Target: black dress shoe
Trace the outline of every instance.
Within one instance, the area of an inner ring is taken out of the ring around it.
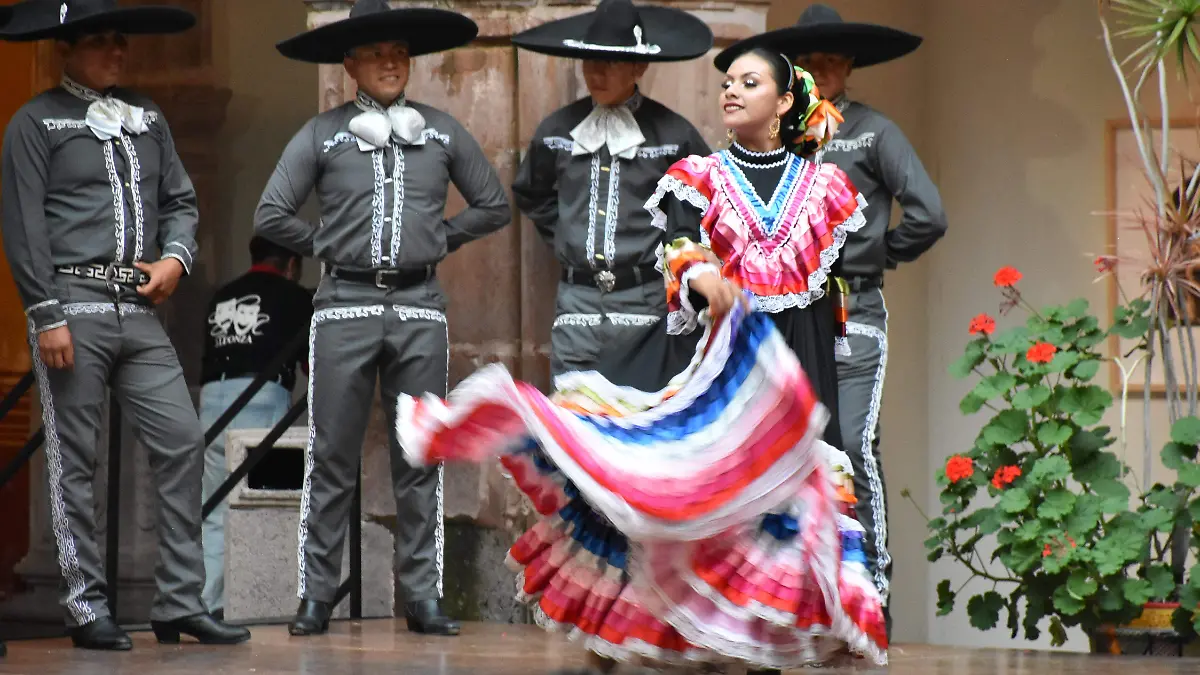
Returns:
[[[248,629],[227,624],[214,618],[211,614],[204,613],[169,621],[151,621],[151,627],[159,643],[166,644],[179,644],[181,635],[189,635],[203,644],[230,645],[245,642],[251,637]]]
[[[322,634],[328,630],[332,608],[329,603],[307,599],[302,599],[293,620],[288,627],[289,633],[294,636],[300,636]]]
[[[747,669],[747,675],[781,675],[782,671],[779,669]]]
[[[416,602],[406,603],[405,610],[408,630],[416,633],[451,636],[458,635],[460,631],[460,624],[441,613],[437,600],[425,600]]]
[[[130,638],[110,616],[106,616],[77,627],[71,629],[71,636],[74,646],[78,648],[97,650],[112,650],[123,651],[132,649],[132,642]]]
[[[7,656],[7,649],[6,644],[2,641],[0,641],[0,658]]]
[[[213,617],[219,621],[224,621],[225,617],[224,609],[217,609],[217,610],[210,612]]]

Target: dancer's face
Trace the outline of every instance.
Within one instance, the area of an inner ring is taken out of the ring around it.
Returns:
[[[774,78],[770,64],[759,55],[751,53],[741,56],[732,63],[727,71],[720,97],[724,126],[736,132],[739,137],[749,138],[762,136],[776,118],[785,114],[792,107],[793,97],[792,92],[778,93],[787,83],[779,85]]]
[[[410,76],[410,59],[408,47],[404,42],[385,42],[357,47],[344,59],[344,66],[348,74],[356,81],[359,88],[382,105],[389,105],[403,94]]]
[[[112,31],[83,35],[72,41],[58,41],[57,49],[63,61],[65,73],[80,84],[98,91],[103,91],[117,85],[124,70],[128,48],[125,35]]]
[[[633,96],[638,82],[647,69],[647,63],[616,62],[612,61],[584,60],[582,64],[582,70],[589,93],[598,105],[615,106],[623,103]]]

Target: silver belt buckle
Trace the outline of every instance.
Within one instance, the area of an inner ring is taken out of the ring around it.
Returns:
[[[392,273],[387,270],[377,270],[375,274],[375,285],[379,288],[384,290],[388,290],[390,288],[384,282],[385,275]]]
[[[610,270],[603,270],[594,275],[595,282],[602,292],[607,293],[612,292],[615,286],[616,277]]]

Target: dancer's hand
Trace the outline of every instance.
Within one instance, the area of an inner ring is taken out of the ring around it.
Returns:
[[[57,369],[72,368],[74,364],[73,341],[68,327],[64,325],[39,333],[37,339],[40,358],[46,366]]]
[[[184,265],[172,256],[152,263],[135,262],[134,266],[149,276],[149,281],[137,287],[137,292],[141,295],[148,298],[156,305],[165,301],[173,294],[184,271]]]
[[[719,317],[727,313],[735,304],[740,302],[744,308],[748,305],[745,296],[735,284],[713,272],[707,272],[698,276],[690,282],[690,287],[707,299],[710,316]]]

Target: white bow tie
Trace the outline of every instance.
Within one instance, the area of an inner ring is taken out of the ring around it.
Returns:
[[[85,117],[85,123],[100,140],[105,141],[119,137],[123,130],[133,135],[139,135],[148,131],[145,108],[130,105],[109,95],[105,95],[79,84],[65,75],[62,80],[62,86],[69,92],[82,99],[91,101]]]
[[[356,136],[360,150],[365,152],[377,150],[385,147],[393,140],[404,145],[424,145],[425,139],[423,132],[426,125],[425,119],[418,111],[406,105],[403,97],[385,111],[374,102],[365,99],[361,94],[356,103],[364,111],[350,120],[348,130]]]
[[[597,106],[570,132],[574,142],[571,155],[593,154],[606,145],[612,157],[631,159],[636,155],[637,149],[646,140],[641,131],[632,111],[624,105],[616,106]]]

